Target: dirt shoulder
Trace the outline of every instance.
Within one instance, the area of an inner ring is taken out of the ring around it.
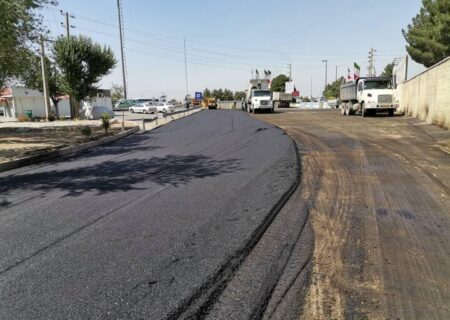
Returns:
[[[287,131],[298,143],[302,161],[302,186],[303,200],[308,203],[315,239],[311,285],[301,319],[450,319],[450,212],[449,188],[450,182],[450,132],[407,117],[343,117],[335,110],[293,111],[274,114],[257,114],[257,118],[276,124]]]
[[[0,125],[0,163],[2,163],[42,153],[80,144],[90,141],[96,140],[105,136],[105,132],[100,126],[99,121],[78,121],[78,123],[71,124],[64,122],[60,125],[57,123],[12,123]],[[114,135],[122,131],[120,123],[113,123],[108,135]],[[91,127],[92,135],[88,137],[82,134],[81,128],[87,126]],[[135,124],[126,122],[126,130],[136,125]]]

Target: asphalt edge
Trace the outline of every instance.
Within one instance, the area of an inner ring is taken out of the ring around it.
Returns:
[[[69,156],[88,149],[105,144],[119,140],[137,132],[140,128],[137,126],[125,131],[113,136],[101,138],[98,140],[80,144],[75,146],[68,147],[57,150],[47,152],[33,156],[14,160],[4,163],[0,164],[0,172],[7,171],[50,160],[53,160],[62,157]]]
[[[305,264],[301,269],[301,272],[305,271],[307,280],[306,281],[306,287],[299,289],[301,290],[300,297],[300,301],[296,301],[299,305],[299,313],[296,318],[302,319],[305,303],[306,298],[309,293],[311,286],[311,275],[314,263],[313,259],[315,247],[315,236],[312,224],[310,217],[310,209],[308,205],[305,205],[306,219],[300,234],[299,239],[305,232],[309,232],[311,235],[312,243],[312,247],[309,258]],[[298,180],[297,185],[285,203],[287,203],[292,195],[301,185],[302,179],[303,163],[300,158],[300,150],[298,146],[299,142],[285,130],[277,125],[270,123],[277,128],[283,131],[291,140],[293,142],[296,155],[297,162]],[[268,305],[273,294],[273,290],[269,296],[264,307],[264,308],[260,314],[261,318],[265,315]],[[283,275],[282,274],[279,281]]]
[[[195,294],[185,301],[165,318],[166,320],[185,319],[203,319],[214,304],[216,299],[226,287],[228,283],[232,278],[235,272],[245,260],[264,234],[273,221],[300,185],[301,179],[301,162],[299,158],[297,143],[286,131],[275,125],[270,123],[269,125],[275,127],[288,136],[292,143],[295,160],[295,178],[293,183],[283,195],[272,207],[261,224],[255,230],[245,245],[226,261],[223,265],[218,268],[218,272],[208,281],[198,288]],[[263,120],[255,119],[259,121]]]

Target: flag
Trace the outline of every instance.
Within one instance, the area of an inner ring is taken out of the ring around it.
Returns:
[[[355,80],[359,79],[360,75],[360,67],[355,61],[354,66],[354,70],[355,68],[354,74],[354,78]]]

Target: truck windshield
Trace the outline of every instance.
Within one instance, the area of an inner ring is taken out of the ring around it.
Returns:
[[[254,91],[253,94],[254,97],[269,96],[271,96],[271,91],[265,90],[263,91]]]
[[[368,81],[364,82],[364,89],[368,90],[369,89],[391,89],[391,83],[388,81]]]

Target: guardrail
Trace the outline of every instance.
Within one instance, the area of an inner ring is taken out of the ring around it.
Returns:
[[[188,111],[189,112],[195,110],[202,108],[200,107],[195,107],[193,108],[185,109],[176,111],[169,113],[163,113],[163,118],[165,118],[169,117],[173,120],[175,119],[174,116],[175,115],[184,113],[184,117]],[[157,117],[150,119],[142,119],[142,126],[143,130],[147,130],[145,128],[145,124],[155,122],[156,125],[158,125],[158,119],[159,121],[158,115]]]

